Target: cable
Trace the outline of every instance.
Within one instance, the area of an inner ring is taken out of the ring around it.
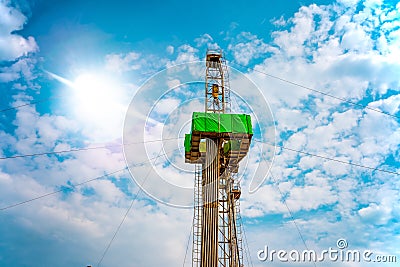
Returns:
[[[276,180],[272,174],[272,171],[270,171],[270,175],[273,180],[274,183],[276,188],[278,189],[280,196],[281,194],[282,201],[286,207],[293,222],[302,241],[307,251],[309,250],[304,238],[300,230],[300,229],[295,220],[293,214],[291,210],[287,204],[283,193],[280,189],[278,184]],[[316,263],[314,261],[313,264],[316,267]],[[260,150],[260,147],[259,148]]]
[[[37,200],[52,195],[62,192],[63,192],[63,189],[60,189],[37,197],[20,202],[1,208],[0,207],[0,211],[2,211],[18,206]],[[110,176],[116,173],[123,171],[127,169],[127,167],[125,167],[125,168],[117,170],[113,172],[105,174],[106,175],[99,176],[71,186],[69,187],[78,187],[90,182],[106,177]]]
[[[384,172],[387,173],[396,175],[400,175],[400,173],[399,173],[392,171],[381,169],[359,164],[341,160],[324,156],[319,155],[310,153],[309,152],[301,151],[283,146],[267,142],[259,141],[261,140],[251,139],[257,142],[266,144],[271,146],[278,147],[282,148],[283,149],[299,153],[306,155],[320,158],[344,164],[350,165],[367,169],[374,171]]]
[[[193,225],[192,223],[188,237],[186,248],[186,249],[183,262],[183,267],[185,266],[185,264],[188,252],[190,242],[190,238],[192,234],[193,229]]]
[[[153,140],[138,142],[129,143],[125,144],[121,144],[105,146],[90,147],[84,148],[79,148],[66,150],[56,151],[37,153],[20,155],[16,155],[3,157],[0,157],[0,160],[29,157],[47,155],[55,154],[59,154],[71,152],[83,151],[101,149],[105,149],[113,147],[121,147],[121,146],[137,144],[148,143],[173,140],[179,139],[183,139],[183,137],[177,137],[175,138],[163,139]]]
[[[238,63],[234,61],[229,62],[231,63],[244,68],[249,69],[267,76],[281,81],[292,85],[297,86],[310,91],[321,94],[322,95],[327,96],[340,101],[356,106],[386,115],[395,118],[399,119],[400,117],[400,116],[394,115],[375,108],[365,105],[353,102],[344,98],[335,96],[331,94],[323,92],[319,90],[309,87],[303,85],[295,82],[290,81],[286,79],[270,74]],[[9,108],[7,108],[0,110],[0,112],[3,112],[20,108],[26,106],[32,105],[38,103],[49,101],[51,99],[57,97],[51,97],[49,98],[36,101],[35,101],[18,106]],[[152,73],[154,74],[159,72],[159,71]],[[145,75],[151,73],[149,72],[150,73],[145,73]]]
[[[289,148],[275,144],[270,143],[268,142],[264,142],[254,139],[253,140],[260,143],[264,143],[275,147],[280,147],[280,148],[299,153],[324,159],[354,166],[365,168],[370,170],[383,172],[398,175],[400,175],[400,173],[385,170],[371,167],[359,164],[348,162],[336,159],[323,156],[310,153]],[[272,170],[270,175],[274,182],[282,198],[282,201],[286,207],[293,222],[303,243],[307,250],[309,250],[307,245],[298,225],[295,220],[292,212],[287,204],[283,194],[278,185],[277,182],[272,174]],[[313,262],[313,265],[316,266],[316,262]]]
[[[252,265],[251,266],[253,267],[253,264],[249,247],[247,237],[244,226],[243,220],[241,216],[240,217],[241,225],[243,233],[246,249],[245,251],[246,259],[248,266]]]
[[[248,67],[233,61],[229,63],[231,63],[254,71],[263,74],[267,76],[281,81],[292,85],[297,86],[310,91],[321,94],[322,95],[327,96],[340,101],[356,106],[376,112],[395,118],[399,119],[400,117],[400,116],[394,115],[375,108],[365,105],[354,102],[341,97],[338,97],[328,93],[323,92],[319,90],[299,84],[300,83],[293,82],[288,80],[268,73],[258,70],[257,69]]]
[[[46,102],[52,99],[58,98],[62,98],[59,96],[52,96],[54,97],[45,98],[40,100],[34,101],[17,106],[8,108],[0,109],[0,112],[4,112],[21,108],[27,106],[34,105],[34,104]],[[143,73],[140,75],[146,75],[150,74],[150,76],[155,74],[161,71],[162,69],[156,71],[155,72],[151,72]],[[46,70],[43,71],[47,72]]]
[[[3,109],[0,110],[0,112],[4,112],[12,110],[18,109],[22,107],[29,106],[34,104],[46,102],[50,100],[51,99],[58,98],[60,97],[50,97],[48,98],[43,99],[35,101],[34,101],[17,106]]]
[[[31,154],[17,155],[2,157],[0,157],[0,160],[12,159],[19,158],[30,157],[46,155],[59,154],[71,152],[83,151],[99,149],[103,149],[111,147],[117,147],[121,146],[120,143],[119,145],[105,146],[94,147],[80,148],[65,150],[48,152],[36,153]]]
[[[236,105],[238,112],[240,110],[240,106],[237,100],[236,94],[233,94],[233,99]],[[232,100],[232,96],[231,94],[231,98]]]
[[[138,191],[138,192],[132,200],[129,207],[126,212],[122,220],[118,226],[106,248],[101,257],[97,265],[99,267],[103,260],[111,245],[120,229],[124,222],[128,214],[132,208],[137,196],[140,191]]]
[[[48,196],[63,192],[63,189],[60,189],[34,198],[26,200],[7,206],[0,208],[0,211],[2,211],[18,206],[37,200]],[[110,176],[114,174],[125,170],[129,168],[128,166],[123,168],[104,175],[93,178],[82,182],[77,184],[72,185],[68,186],[72,188],[78,187],[93,181],[106,177]],[[133,164],[129,167],[135,167],[143,165],[143,164],[148,162],[161,156],[157,156],[137,164]],[[174,151],[177,149],[173,150]]]
[[[270,175],[274,182],[282,198],[282,201],[283,203],[286,207],[288,211],[292,221],[294,224],[303,243],[307,251],[309,250],[309,249],[301,232],[299,227],[294,218],[293,214],[291,210],[287,204],[287,203],[282,192],[279,187],[278,183],[277,182],[272,174],[272,171],[270,171]],[[316,263],[314,262],[313,261],[313,265],[316,266]]]
[[[145,183],[151,171],[152,170],[149,170],[146,175],[141,185],[140,184],[138,190],[132,200],[130,205],[117,228],[115,232],[103,253],[100,259],[97,264],[98,267],[99,267],[112,244],[116,237],[126,218],[133,206],[134,202],[137,198],[139,194],[142,190],[142,187]],[[162,153],[163,148],[161,148],[159,152],[153,163],[154,165],[155,163],[157,158],[160,157],[161,151]],[[176,150],[175,148],[174,152]]]

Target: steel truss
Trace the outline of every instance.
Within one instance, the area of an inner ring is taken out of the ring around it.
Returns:
[[[240,209],[239,205],[240,191],[239,182],[236,178],[239,160],[243,157],[243,153],[231,154],[227,155],[223,150],[223,146],[230,138],[216,136],[205,140],[206,153],[201,163],[195,165],[194,213],[193,222],[193,234],[192,267],[243,267],[242,228],[240,224]],[[215,113],[224,113],[231,110],[228,71],[221,51],[208,51],[206,60],[205,111]],[[249,142],[242,141],[240,150],[247,153]]]

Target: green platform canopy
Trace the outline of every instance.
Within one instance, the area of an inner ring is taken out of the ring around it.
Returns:
[[[191,146],[191,134],[185,134],[185,139],[184,144],[185,148],[185,152],[190,152]]]
[[[252,135],[253,133],[251,120],[251,116],[246,114],[222,114],[214,113],[194,112],[192,116],[192,121],[191,134],[186,134],[184,144],[186,153],[190,153],[192,149],[192,135],[203,135],[209,133],[220,133],[237,134],[241,134]],[[240,150],[240,142],[237,140],[230,140],[224,149],[226,149],[225,153],[231,150]],[[199,148],[201,151],[201,144],[196,143]]]
[[[192,118],[192,132],[196,131],[203,132],[228,133],[234,133],[253,134],[252,128],[251,119],[250,115],[244,114],[222,114],[214,113],[194,112]]]

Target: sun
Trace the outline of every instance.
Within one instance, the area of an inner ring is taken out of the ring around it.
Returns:
[[[101,142],[121,137],[126,111],[130,101],[132,88],[130,84],[126,83],[120,78],[112,76],[108,73],[103,71],[81,72],[73,79],[67,79],[49,71],[45,71],[48,75],[66,86],[63,94],[63,98],[66,102],[68,108],[67,112],[71,119],[77,122],[82,133],[89,136],[93,140]]]
[[[105,133],[113,132],[122,127],[125,112],[127,103],[123,88],[119,82],[107,76],[100,73],[82,73],[73,80],[70,86],[70,107],[76,119],[81,122],[87,127],[93,129],[101,134]]]
[[[113,90],[113,86],[112,83],[103,77],[97,76],[93,74],[80,74],[75,80],[72,87],[74,95],[74,101],[77,102],[75,107],[79,109],[79,112],[83,112],[82,116],[83,115],[89,115],[93,117],[97,117],[99,115],[104,115],[104,111],[117,100],[117,90]]]

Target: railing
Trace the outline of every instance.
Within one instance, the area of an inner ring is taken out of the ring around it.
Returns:
[[[192,267],[200,267],[201,263],[201,235],[202,237],[201,228],[202,204],[202,165],[196,163],[195,168],[195,174],[194,197],[194,205],[193,228],[193,235],[192,258]]]

